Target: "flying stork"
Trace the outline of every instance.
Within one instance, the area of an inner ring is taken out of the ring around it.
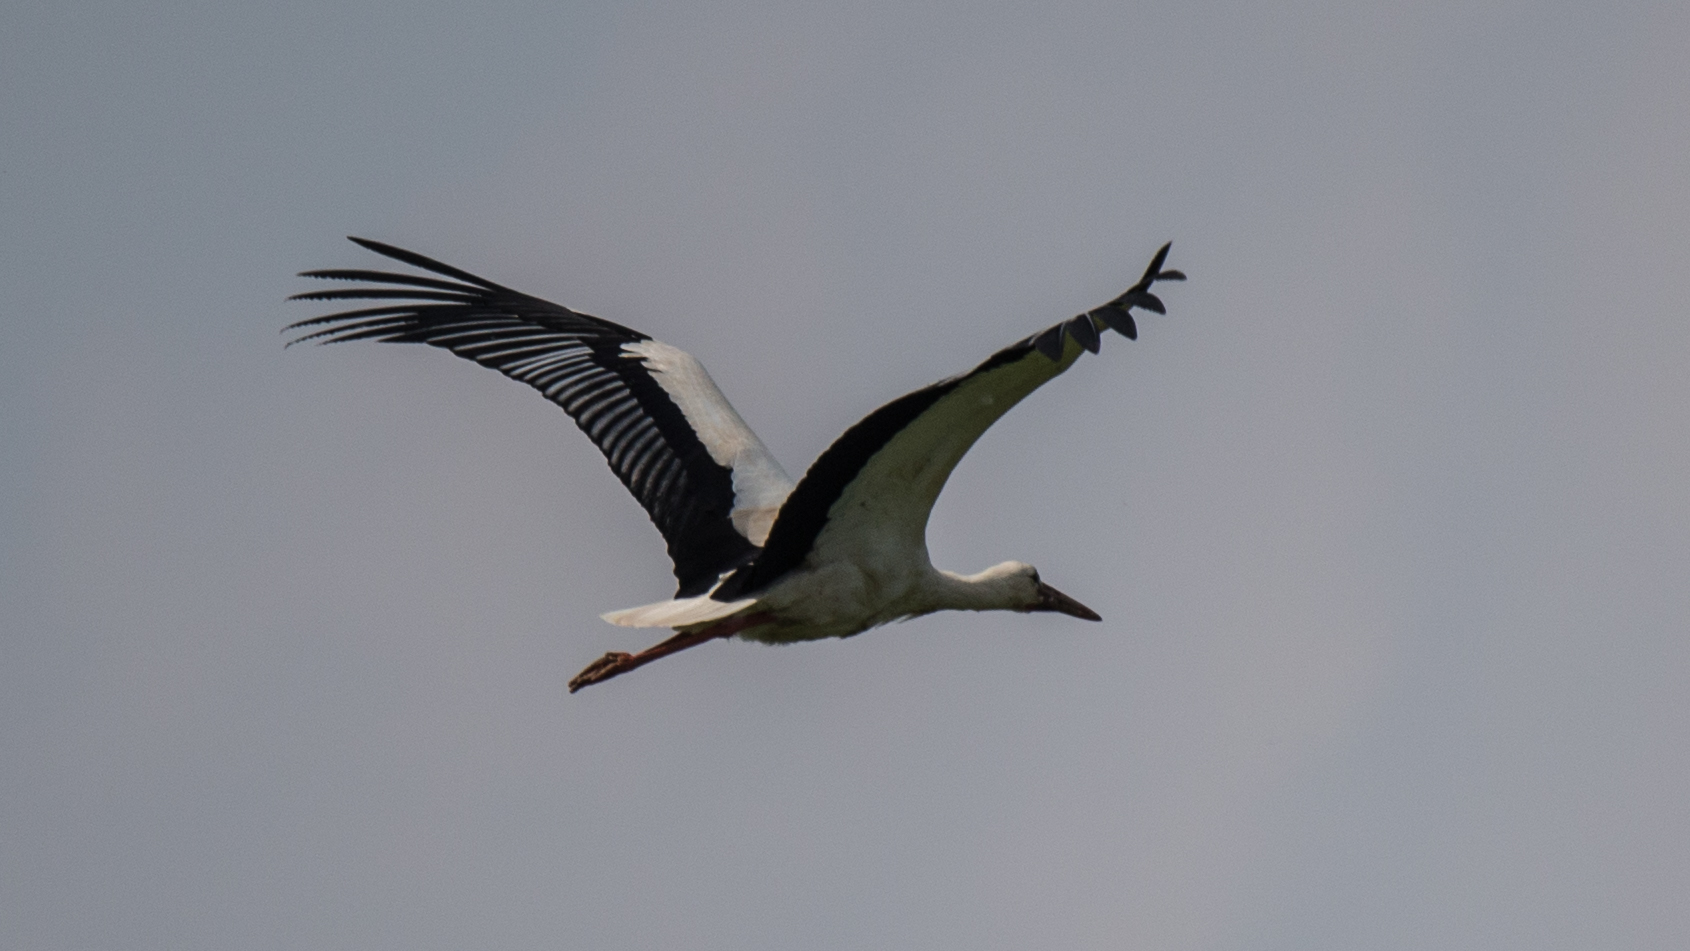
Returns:
[[[1140,280],[1116,299],[1000,350],[973,369],[895,399],[847,429],[795,484],[692,356],[640,332],[516,291],[416,253],[353,236],[361,247],[436,276],[358,269],[312,270],[299,275],[353,285],[293,295],[289,300],[336,301],[367,299],[383,303],[291,323],[292,343],[361,340],[431,344],[525,382],[562,408],[601,450],[615,474],[642,505],[666,542],[679,586],[672,600],[602,614],[613,625],[674,629],[674,636],[639,653],[609,652],[568,682],[571,693],[689,647],[731,636],[770,644],[847,637],[889,622],[946,610],[1053,611],[1096,622],[1101,616],[1043,581],[1033,566],[1012,560],[968,576],[932,567],[924,538],[930,512],[952,469],[987,428],[1029,393],[1068,369],[1085,350],[1097,354],[1105,327],[1136,340],[1133,308],[1166,313],[1151,285],[1185,276],[1162,267],[1171,245],[1160,247]]]

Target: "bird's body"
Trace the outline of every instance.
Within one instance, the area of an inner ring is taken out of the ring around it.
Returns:
[[[1084,351],[1097,352],[1104,327],[1136,337],[1131,307],[1163,311],[1149,287],[1156,281],[1184,279],[1178,271],[1160,270],[1168,248],[1162,247],[1139,283],[1115,300],[997,352],[974,370],[915,391],[876,410],[837,439],[794,484],[692,356],[627,328],[516,292],[427,258],[379,243],[353,239],[366,248],[453,280],[371,271],[307,271],[304,276],[358,282],[361,286],[295,296],[315,300],[371,299],[397,302],[303,321],[289,329],[313,328],[298,340],[423,342],[451,350],[533,386],[565,409],[604,453],[613,470],[647,510],[667,542],[679,584],[675,599],[603,615],[615,625],[672,628],[677,635],[639,654],[609,653],[570,682],[572,691],[720,636],[778,644],[852,635],[889,622],[944,610],[1056,611],[1094,621],[1098,615],[1042,582],[1030,565],[1008,561],[971,576],[934,569],[924,543],[927,518],[952,469],[988,427],[1029,393],[1069,368]]]
[[[881,625],[944,610],[1016,610],[1029,603],[1037,584],[1030,566],[1010,561],[970,577],[935,569],[922,558],[891,558],[873,565],[854,561],[836,561],[791,573],[757,599],[754,610],[768,613],[768,620],[738,633],[740,638],[768,643],[784,643],[850,636]]]

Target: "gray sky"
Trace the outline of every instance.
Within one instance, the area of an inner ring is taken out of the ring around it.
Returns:
[[[0,946],[22,949],[849,948],[1422,949],[1666,948],[1690,943],[1690,288],[1690,9],[1681,4],[1226,4],[392,4],[12,3],[0,20]],[[343,234],[390,240],[693,351],[794,474],[865,411],[1121,291],[1164,239],[1190,276],[1133,344],[1117,338],[1005,418],[958,469],[930,528],[935,560],[960,571],[1021,558],[1107,618],[945,615],[813,646],[709,645],[571,698],[564,681],[605,650],[643,647],[652,633],[609,628],[596,614],[669,594],[661,540],[567,417],[525,388],[435,350],[367,345],[282,351],[278,327],[316,311],[282,302],[302,268],[373,265]]]

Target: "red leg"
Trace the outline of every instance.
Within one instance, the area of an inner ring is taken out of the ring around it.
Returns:
[[[771,616],[766,611],[751,615],[731,618],[695,632],[683,632],[636,654],[621,652],[609,652],[582,671],[568,683],[568,692],[573,693],[586,686],[607,680],[661,658],[708,641],[733,635],[747,628],[770,620]]]

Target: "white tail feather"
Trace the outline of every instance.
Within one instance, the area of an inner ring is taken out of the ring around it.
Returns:
[[[604,613],[601,618],[615,625],[634,627],[663,627],[676,628],[709,622],[727,617],[755,604],[756,598],[728,602],[714,601],[708,595],[667,601]]]

